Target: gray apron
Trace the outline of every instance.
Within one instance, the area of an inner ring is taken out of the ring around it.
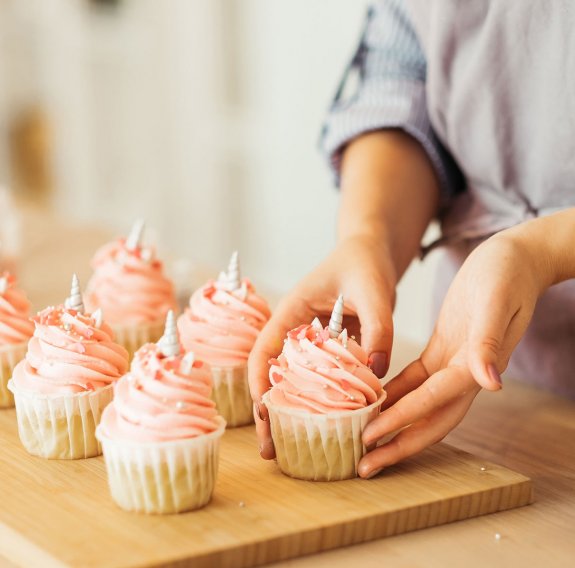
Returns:
[[[454,196],[442,219],[442,258],[435,296],[438,308],[455,273],[474,246],[493,233],[530,219],[575,206],[575,3],[569,0],[405,0],[406,8],[427,60],[426,95],[429,118],[435,133],[463,171],[467,190]],[[512,358],[508,374],[575,399],[575,279],[549,288],[539,301],[531,325]]]

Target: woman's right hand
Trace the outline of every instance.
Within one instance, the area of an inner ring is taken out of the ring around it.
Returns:
[[[254,415],[261,457],[272,460],[275,456],[266,407],[261,402],[262,395],[269,390],[269,360],[278,356],[282,350],[284,338],[289,330],[318,317],[326,326],[338,295],[343,293],[345,306],[344,325],[351,335],[361,336],[361,344],[369,356],[369,364],[376,375],[381,378],[387,371],[391,354],[393,335],[392,313],[395,300],[396,274],[391,255],[383,239],[376,239],[367,235],[356,235],[342,240],[328,257],[313,271],[309,274],[280,302],[269,321],[260,334],[251,353],[248,364],[250,389],[254,404]]]

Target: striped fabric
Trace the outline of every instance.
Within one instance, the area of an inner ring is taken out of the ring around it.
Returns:
[[[461,174],[432,129],[427,112],[425,87],[426,73],[426,62],[424,54],[406,13],[401,0],[381,0],[370,7],[358,48],[344,74],[323,127],[320,142],[321,149],[333,169],[338,185],[341,154],[346,144],[354,138],[366,132],[388,128],[401,128],[420,142],[432,162],[438,176],[445,202],[461,185]],[[357,86],[349,97],[346,93],[356,82]]]

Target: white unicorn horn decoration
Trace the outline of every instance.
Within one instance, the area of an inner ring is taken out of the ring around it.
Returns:
[[[8,287],[8,281],[7,277],[1,277],[0,280],[0,294],[4,294],[7,291]]]
[[[71,288],[70,294],[65,303],[65,307],[69,309],[73,309],[82,315],[86,311],[83,302],[79,281],[77,275],[74,273],[72,277]]]
[[[129,235],[125,243],[126,248],[130,251],[134,251],[140,247],[145,223],[144,219],[139,219],[135,221],[132,227]]]
[[[241,287],[241,281],[239,260],[239,256],[238,251],[234,251],[230,259],[227,271],[225,283],[227,291],[235,291]]]
[[[180,354],[180,348],[174,312],[171,309],[167,314],[164,334],[157,343],[163,355],[167,357],[176,356]]]
[[[342,322],[343,324],[343,310],[344,304],[343,295],[340,294],[335,303],[333,309],[329,323],[328,327],[330,336],[332,338],[337,338],[341,333],[343,329]]]

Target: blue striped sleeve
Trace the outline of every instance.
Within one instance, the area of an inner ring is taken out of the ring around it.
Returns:
[[[400,0],[381,0],[370,7],[358,48],[344,75],[324,124],[319,145],[334,171],[338,184],[341,156],[346,144],[363,133],[388,128],[401,128],[420,142],[432,162],[439,180],[444,200],[448,199],[458,188],[460,181],[459,171],[433,131],[427,112],[425,87],[426,73],[426,60],[417,37]],[[350,97],[346,93],[355,82],[357,86]]]

